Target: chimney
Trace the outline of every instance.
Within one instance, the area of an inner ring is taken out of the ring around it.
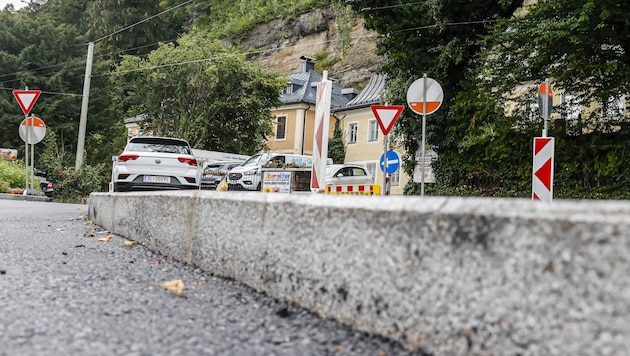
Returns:
[[[302,55],[300,58],[302,61],[301,68],[301,72],[315,71],[315,59],[313,58]]]

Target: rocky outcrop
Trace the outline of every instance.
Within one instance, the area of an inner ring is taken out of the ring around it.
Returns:
[[[366,30],[363,25],[363,19],[353,18],[348,30],[344,34],[340,33],[337,19],[334,12],[330,8],[317,9],[293,19],[277,19],[257,27],[252,32],[241,44],[244,48],[259,52],[258,60],[263,67],[278,73],[285,74],[299,71],[301,66],[300,56],[306,56],[319,59],[318,69],[327,70],[330,78],[337,81],[344,87],[354,87],[361,90],[367,84],[371,75],[377,71],[380,59],[376,54],[376,44],[377,36],[374,32]],[[348,39],[350,44],[344,52],[342,45],[342,38]]]

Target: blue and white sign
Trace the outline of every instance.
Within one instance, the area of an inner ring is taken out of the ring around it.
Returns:
[[[386,173],[388,174],[392,174],[396,172],[399,168],[400,166],[400,160],[399,156],[396,152],[392,150],[388,150],[387,153],[387,168]],[[383,154],[380,159],[380,165],[381,171],[384,171],[384,166],[385,154]]]

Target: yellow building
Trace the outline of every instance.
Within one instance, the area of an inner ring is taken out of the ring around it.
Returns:
[[[336,119],[340,121],[341,128],[344,133],[346,151],[345,162],[364,166],[374,178],[374,183],[383,185],[383,173],[379,166],[380,159],[384,152],[384,137],[370,106],[380,104],[380,95],[385,86],[386,78],[381,75],[374,75],[366,87],[359,94],[355,89],[342,87],[333,83],[329,138],[332,137]],[[317,85],[324,78],[314,71],[314,61],[303,56],[302,71],[288,75],[287,86],[279,98],[285,104],[273,110],[274,122],[274,135],[268,138],[269,150],[287,153],[312,155]],[[402,194],[404,186],[410,177],[399,169],[391,178],[390,194]],[[397,152],[402,159],[404,152]]]

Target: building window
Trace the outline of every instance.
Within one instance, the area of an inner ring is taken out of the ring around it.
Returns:
[[[282,140],[286,139],[286,131],[287,117],[285,116],[279,116],[275,119],[277,120],[276,124],[275,139],[278,140]]]
[[[393,186],[399,186],[400,184],[400,169],[398,169],[397,171],[390,176],[390,185]]]
[[[350,144],[355,144],[357,143],[358,129],[358,123],[354,122],[348,124],[347,137],[347,143]]]
[[[376,170],[377,164],[376,162],[368,162],[370,163],[366,163],[366,169],[368,172],[372,177],[373,183],[374,183],[376,178],[377,172]]]
[[[368,130],[368,142],[378,141],[379,126],[376,120],[371,120],[369,121]]]

